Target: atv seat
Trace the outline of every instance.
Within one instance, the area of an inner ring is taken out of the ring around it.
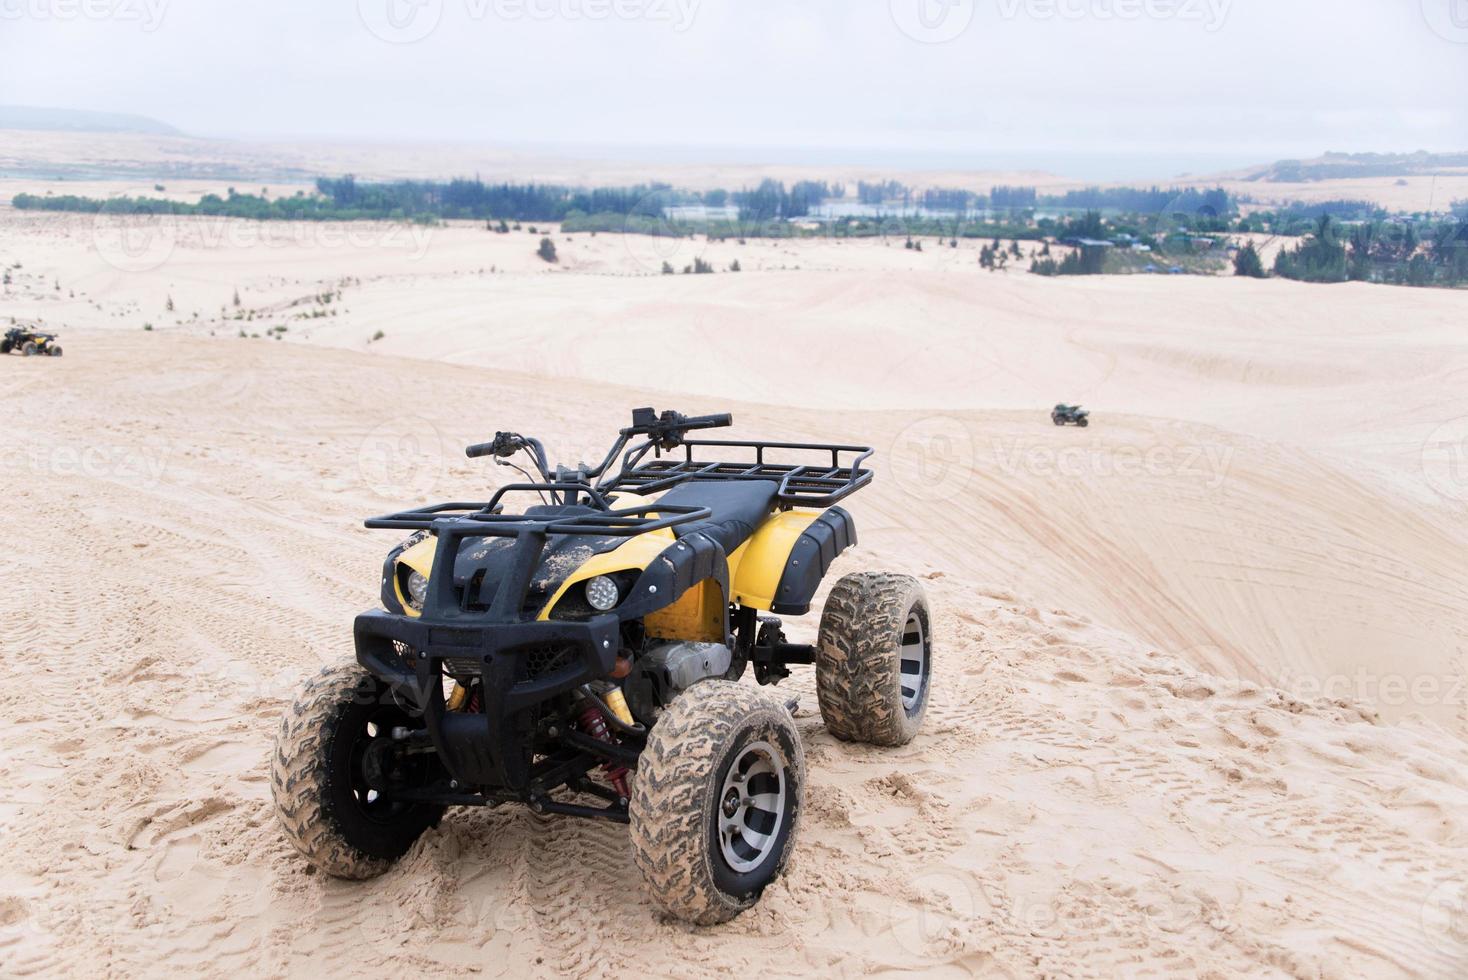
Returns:
[[[661,497],[660,502],[672,505],[706,507],[713,512],[708,520],[678,526],[674,532],[681,537],[691,533],[702,533],[719,542],[726,555],[731,554],[748,539],[771,512],[779,487],[775,482],[763,480],[727,480],[705,481],[693,480],[674,487]]]

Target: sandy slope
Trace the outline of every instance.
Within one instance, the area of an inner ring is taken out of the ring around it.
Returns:
[[[558,385],[478,369],[261,341],[73,330],[61,361],[0,360],[5,591],[0,592],[0,787],[0,972],[463,972],[591,975],[865,972],[892,967],[1016,976],[1125,974],[1459,976],[1468,960],[1462,908],[1468,821],[1468,718],[1376,723],[1370,706],[1285,693],[1196,673],[1208,635],[1240,662],[1307,648],[1326,658],[1374,625],[1380,634],[1351,647],[1374,663],[1442,655],[1464,636],[1462,513],[1345,476],[1324,453],[1197,424],[1130,415],[1080,435],[1015,412],[808,412],[681,396],[685,410],[734,407],[744,433],[871,439],[885,450],[877,484],[853,500],[864,543],[840,568],[893,567],[925,576],[942,638],[934,702],[925,735],[896,753],[842,745],[823,732],[808,677],[795,681],[813,777],[799,866],[754,912],[723,928],[696,932],[658,920],[640,893],[621,828],[536,818],[525,812],[456,812],[384,879],[353,887],[308,874],[273,825],[265,757],[283,703],[304,673],[350,653],[349,618],[370,603],[385,537],[359,529],[360,517],[406,499],[474,495],[492,474],[456,449],[502,424],[533,428],[572,454],[589,452],[630,404],[669,398],[582,382]],[[1114,465],[1133,446],[1222,445],[1237,452],[1221,485],[1206,470],[1123,476],[1088,464],[1069,477],[1032,462],[1003,471],[992,448],[965,461],[964,431],[1054,452],[1078,442]],[[1450,678],[1454,667],[1420,660],[1414,668]]]
[[[875,444],[906,478],[872,489],[895,535],[915,537],[951,571],[1060,603],[1181,654],[1193,664],[1306,693],[1325,691],[1363,698],[1393,719],[1419,713],[1461,727],[1468,638],[1468,479],[1445,468],[1468,426],[1468,293],[1350,285],[1335,287],[1203,277],[1110,277],[1062,280],[979,271],[971,244],[911,251],[898,242],[673,242],[615,235],[557,235],[561,260],[554,269],[533,255],[542,231],[496,235],[474,225],[425,230],[192,222],[166,228],[155,266],[119,266],[112,221],[10,212],[0,224],[0,261],[24,257],[1,311],[68,326],[106,326],[218,338],[288,326],[289,341],[468,364],[559,379],[563,390],[610,378],[718,408],[731,399],[811,409],[780,420],[780,429],[819,438],[834,429]],[[1044,409],[1062,398],[1093,406],[1099,425],[1088,432],[1053,430]],[[697,257],[746,271],[708,276],[659,276],[662,260],[683,266]],[[517,405],[515,427],[540,427],[539,413]],[[437,423],[464,407],[421,409]],[[858,422],[849,413],[875,408],[886,414]],[[484,430],[510,424],[486,409]]]

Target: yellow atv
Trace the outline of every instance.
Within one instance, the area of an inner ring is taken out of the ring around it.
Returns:
[[[42,355],[62,357],[62,348],[56,342],[56,335],[39,332],[25,328],[14,327],[7,330],[0,340],[0,354],[8,354],[16,350],[26,356]]]
[[[599,466],[551,469],[540,441],[509,432],[467,451],[503,463],[524,452],[535,472],[482,503],[445,503],[371,519],[366,526],[414,532],[387,556],[380,585],[383,608],[356,617],[356,663],[329,668],[309,681],[282,721],[272,768],[273,795],[287,836],[314,866],[331,875],[361,880],[381,873],[451,806],[526,805],[538,812],[629,823],[633,855],[654,901],[674,916],[703,925],[727,920],[755,903],[792,854],[804,799],[804,754],[789,704],[739,680],[749,669],[760,686],[778,683],[797,665],[815,665],[819,706],[827,729],[838,739],[897,747],[916,736],[928,702],[933,642],[928,606],[918,582],[904,575],[863,573],[842,577],[826,599],[816,646],[789,643],[776,615],[804,616],[833,559],[857,540],[852,517],[836,503],[871,482],[866,446],[687,440],[689,431],[731,425],[729,415],[695,417],[639,408]],[[523,514],[505,511],[507,494],[541,495]]]

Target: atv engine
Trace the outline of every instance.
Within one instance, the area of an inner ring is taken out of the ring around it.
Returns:
[[[656,721],[657,716],[679,693],[704,679],[724,676],[731,669],[732,653],[725,644],[679,641],[653,644],[635,661],[623,687],[630,710],[641,723],[650,726]]]

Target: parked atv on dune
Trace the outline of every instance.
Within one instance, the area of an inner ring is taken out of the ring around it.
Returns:
[[[1075,425],[1082,428],[1088,427],[1090,412],[1079,406],[1071,406],[1059,403],[1052,411],[1052,422],[1057,426]]]
[[[0,340],[0,354],[19,352],[27,356],[41,355],[62,356],[62,349],[56,342],[56,335],[18,327],[14,327],[7,330]]]
[[[777,615],[804,616],[833,559],[857,540],[852,517],[836,504],[872,481],[866,446],[686,440],[689,431],[731,425],[729,415],[694,417],[639,408],[599,466],[551,469],[540,441],[509,432],[467,450],[470,457],[527,455],[539,480],[502,487],[485,503],[445,503],[370,519],[367,527],[412,531],[385,559],[379,609],[355,621],[356,663],[328,668],[309,681],[282,721],[272,765],[273,796],[287,837],[316,868],[335,876],[359,880],[383,873],[450,806],[526,805],[536,812],[629,823],[632,854],[654,901],[673,916],[702,925],[725,921],[754,904],[791,858],[804,803],[805,758],[789,704],[739,680],[750,668],[759,686],[779,683],[798,665],[814,665],[819,708],[828,731],[842,740],[898,747],[916,736],[928,703],[932,658],[931,622],[924,592],[909,576],[880,573],[847,574],[829,592],[814,646],[789,643]],[[502,503],[510,493],[539,493],[542,503],[509,514]]]

